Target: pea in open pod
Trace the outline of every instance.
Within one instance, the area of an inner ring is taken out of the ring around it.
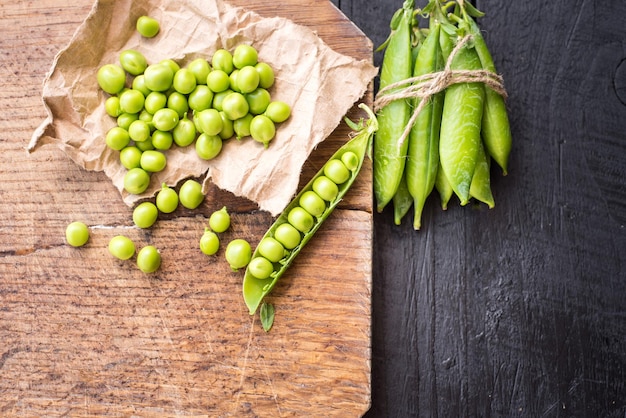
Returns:
[[[342,146],[328,160],[340,159],[347,152],[355,154],[359,163],[351,167],[349,179],[338,185],[338,193],[327,205],[325,210],[318,216],[314,216],[314,222],[312,227],[303,233],[299,244],[290,250],[286,250],[285,256],[280,260],[272,263],[274,270],[267,278],[260,279],[254,276],[248,267],[243,278],[243,296],[251,316],[255,313],[263,300],[271,291],[298,254],[328,217],[347,192],[359,173],[366,155],[370,156],[372,138],[378,127],[376,116],[370,108],[364,104],[358,105],[370,115],[367,121],[362,120],[358,125],[346,119],[346,121],[355,132],[355,136]],[[300,199],[303,194],[312,190],[314,181],[319,177],[324,175],[324,167],[322,167],[294,198],[291,202],[277,218],[259,242],[268,237],[275,238],[275,232],[279,226],[289,222],[288,215],[295,208],[300,208]],[[252,260],[260,256],[257,246],[252,255]]]

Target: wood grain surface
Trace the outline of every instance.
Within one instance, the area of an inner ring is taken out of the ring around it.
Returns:
[[[142,231],[132,225],[131,212],[103,173],[83,171],[53,145],[28,154],[25,149],[34,130],[46,117],[40,97],[43,79],[58,51],[65,46],[92,6],[92,0],[19,2],[0,0],[0,142],[2,161],[0,177],[0,416],[38,417],[43,416],[221,416],[361,416],[370,406],[371,245],[372,241],[371,164],[367,162],[353,189],[302,253],[272,295],[277,317],[271,333],[264,333],[257,317],[249,317],[241,295],[242,272],[232,272],[223,259],[223,250],[211,259],[200,253],[197,245],[211,212],[226,205],[233,217],[231,230],[223,235],[223,242],[239,236],[255,245],[273,219],[250,202],[213,187],[200,210],[179,210],[158,220],[157,227]],[[331,48],[359,59],[372,59],[372,42],[329,1],[299,2],[238,1],[233,2],[268,16],[284,16],[313,29]],[[131,237],[139,247],[154,243],[163,255],[163,266],[154,276],[141,273],[132,262],[116,261],[107,252],[108,239],[119,233]],[[343,123],[308,159],[300,179],[305,183],[348,137],[349,130]],[[64,244],[65,225],[78,219],[90,225],[91,240],[84,248],[76,249]],[[355,108],[348,113],[353,120],[365,114]],[[362,99],[371,103],[371,91]]]
[[[509,175],[503,178],[493,171],[496,208],[451,206],[446,213],[438,207],[436,195],[426,206],[422,232],[413,232],[410,221],[395,227],[391,211],[374,215],[372,409],[365,417],[626,417],[626,65],[625,2],[601,2],[589,0],[547,1],[472,0],[486,15],[479,21],[509,95],[508,103],[514,141]],[[344,13],[378,46],[387,38],[389,20],[403,0],[334,0]],[[380,65],[382,54],[375,53],[375,64]],[[426,0],[416,0],[417,6],[425,6]]]

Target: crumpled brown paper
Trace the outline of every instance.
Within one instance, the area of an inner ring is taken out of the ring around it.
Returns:
[[[28,148],[31,152],[45,144],[56,144],[76,163],[88,170],[104,171],[129,205],[154,194],[164,182],[171,186],[188,177],[205,177],[205,191],[209,181],[221,188],[253,201],[274,216],[280,213],[296,192],[302,166],[312,150],[334,130],[348,110],[364,93],[378,71],[370,62],[356,60],[332,50],[311,30],[284,18],[264,18],[253,12],[216,0],[207,1],[197,0],[98,0],[67,46],[59,52],[44,82],[43,99],[49,117],[34,132]],[[281,100],[291,105],[292,114],[289,120],[277,126],[277,133],[267,149],[250,138],[240,141],[233,139],[225,141],[221,154],[213,160],[204,161],[197,157],[193,146],[182,148],[174,147],[167,151],[167,168],[162,172],[153,174],[150,187],[142,196],[131,195],[123,190],[123,178],[126,171],[119,162],[119,153],[105,147],[104,135],[116,122],[105,113],[103,104],[107,95],[97,87],[96,71],[102,64],[118,62],[119,53],[127,48],[141,51],[150,63],[171,57],[182,65],[198,57],[209,59],[218,48],[232,50],[240,43],[252,44],[258,51],[260,60],[268,63],[275,70],[276,80],[270,91],[273,100]],[[135,29],[136,18],[149,14],[161,23],[161,32],[153,39],[142,38]]]

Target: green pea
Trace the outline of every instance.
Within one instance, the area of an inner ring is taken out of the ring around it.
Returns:
[[[230,266],[232,270],[236,271],[247,266],[251,259],[251,249],[250,245],[246,240],[242,239],[233,239],[227,246],[225,253],[225,257]]]
[[[239,73],[239,69],[234,69],[229,75],[229,88],[234,91],[237,92],[241,92],[238,87],[237,82],[237,78]]]
[[[146,151],[150,150],[154,150],[155,148],[150,137],[146,140],[141,142],[135,142],[135,146],[140,150],[143,152]]]
[[[202,191],[202,185],[198,182],[192,179],[188,179],[190,180],[185,181],[179,190],[179,201],[185,208],[190,209],[195,209],[201,204],[204,199],[204,195]]]
[[[155,130],[152,134],[151,141],[155,149],[163,151],[170,149],[172,146],[174,141],[172,132],[168,131]]]
[[[261,88],[258,88],[253,91],[245,95],[247,101],[249,106],[249,112],[255,115],[263,114],[266,110],[268,106],[271,101],[271,97],[269,92],[265,89]]]
[[[178,115],[179,119],[183,118],[188,112],[190,107],[188,101],[188,96],[185,95],[177,91],[172,91],[169,95],[167,99],[167,107],[175,111]]]
[[[234,67],[240,69],[246,66],[256,66],[258,59],[258,54],[257,50],[253,47],[249,45],[245,44],[239,44],[235,49],[233,53],[233,63]]]
[[[124,188],[128,193],[136,195],[143,193],[148,188],[150,181],[150,175],[143,169],[139,167],[128,170],[124,177]]]
[[[275,79],[274,71],[268,63],[260,62],[255,65],[255,68],[259,74],[259,86],[265,89],[269,89],[274,83]]]
[[[284,258],[286,254],[285,252],[285,248],[278,239],[270,237],[264,237],[259,243],[257,247],[257,251],[265,258],[272,262],[278,262]],[[298,238],[297,241],[298,241],[294,246],[298,244],[300,235],[296,230],[295,238],[296,234]],[[289,226],[289,224],[283,224]],[[291,231],[289,234],[293,234]]]
[[[124,167],[128,170],[135,168],[140,167],[140,160],[142,152],[140,149],[135,146],[127,146],[120,151],[120,161],[123,167]]]
[[[167,66],[171,69],[173,74],[174,74],[180,70],[181,69],[179,65],[175,60],[171,59],[164,59],[160,61],[159,64],[163,64]]]
[[[337,184],[335,183],[327,177],[322,175],[315,178],[312,184],[312,190],[320,196],[323,200],[330,202],[334,200],[337,196],[339,191]]]
[[[301,207],[296,206],[289,211],[287,218],[288,222],[301,232],[305,233],[309,231],[313,226],[315,222],[314,217]]]
[[[163,92],[154,91],[149,93],[145,98],[144,105],[145,110],[152,114],[166,106],[168,98]]]
[[[341,157],[341,160],[344,164],[350,171],[355,171],[358,167],[359,161],[358,157],[354,152],[348,151],[349,152],[345,152]]]
[[[232,55],[229,51],[222,49],[218,49],[214,54],[212,58],[212,62],[211,62],[213,69],[221,70],[225,72],[226,74],[230,74],[234,68]]]
[[[220,154],[223,144],[222,138],[218,135],[208,135],[205,133],[200,134],[196,140],[195,145],[196,152],[199,157],[204,160],[210,160],[216,157]]]
[[[173,82],[173,86],[176,91],[182,94],[189,94],[195,89],[197,84],[196,77],[193,72],[186,68],[182,68],[174,74]]]
[[[255,141],[260,142],[267,148],[270,141],[274,138],[276,131],[274,123],[271,119],[266,116],[262,115],[257,115],[253,117],[250,123],[250,134]]]
[[[188,95],[188,107],[193,110],[197,112],[207,109],[211,107],[214,96],[213,91],[206,85],[199,85]]]
[[[122,112],[129,113],[139,113],[144,107],[145,98],[141,92],[137,90],[131,89],[127,89],[122,92],[119,97],[120,105]]]
[[[241,118],[233,121],[233,126],[235,134],[237,139],[241,139],[245,137],[250,136],[250,124],[254,116],[249,113]]]
[[[152,64],[147,67],[144,72],[144,79],[146,87],[152,91],[159,91],[163,92],[168,90],[172,85],[174,76],[174,72],[170,66],[163,63],[158,63],[156,64]]]
[[[228,74],[222,70],[213,69],[208,75],[206,81],[206,85],[215,93],[222,92],[230,88],[230,80]]]
[[[174,189],[169,187],[167,184],[163,183],[161,188],[156,196],[155,204],[160,211],[164,213],[171,213],[175,211],[178,206],[179,202],[179,197],[177,193]]]
[[[222,104],[222,109],[228,118],[234,121],[245,116],[249,111],[249,106],[247,100],[241,93],[233,92],[224,97]]]
[[[224,112],[220,111],[219,113],[223,123],[222,129],[219,134],[220,138],[224,140],[228,139],[233,137],[235,133],[234,128],[234,121],[228,118]]]
[[[136,262],[139,269],[143,272],[148,274],[153,273],[158,270],[161,265],[162,261],[161,255],[157,248],[151,245],[143,247],[138,253]]]
[[[179,121],[178,113],[174,110],[169,108],[163,108],[156,111],[153,117],[153,124],[156,129],[164,131],[170,131],[175,128]]]
[[[255,68],[251,66],[246,66],[238,70],[239,72],[237,76],[236,83],[237,89],[242,93],[250,93],[257,89],[259,85],[259,75]]]
[[[299,200],[300,206],[313,216],[319,217],[323,214],[326,209],[326,203],[315,191],[310,190],[303,193]]]
[[[130,125],[128,129],[128,134],[131,139],[136,142],[142,142],[147,141],[150,137],[151,133],[150,126],[143,120],[140,119],[133,121]]]
[[[167,164],[167,161],[164,153],[154,150],[147,150],[142,153],[140,162],[141,168],[148,172],[159,172],[164,170]]]
[[[117,258],[121,260],[127,260],[131,258],[135,253],[135,245],[133,241],[129,238],[123,235],[119,235],[114,237],[109,241],[108,248],[110,254]]]
[[[144,55],[140,52],[135,50],[129,49],[121,52],[119,58],[121,66],[124,70],[130,74],[135,76],[139,75],[143,73],[147,67],[147,61]]]
[[[137,113],[122,113],[117,119],[117,125],[122,128],[126,130],[130,127],[130,124],[134,121],[139,119],[139,114]]]
[[[129,132],[122,128],[115,126],[110,129],[107,133],[105,137],[105,142],[108,147],[114,150],[120,151],[126,147],[130,143],[130,139]]]
[[[157,20],[148,16],[142,16],[137,19],[136,25],[136,29],[142,36],[147,38],[151,38],[157,35],[160,29],[160,25]]]
[[[200,127],[201,132],[210,135],[218,135],[221,131],[223,127],[223,122],[221,117],[218,111],[214,108],[210,108],[201,111],[195,115],[195,119],[196,118]]]
[[[112,117],[117,118],[122,112],[119,101],[119,97],[117,96],[109,96],[105,101],[105,110],[108,115]]]
[[[133,220],[134,224],[140,228],[150,228],[156,222],[158,215],[158,209],[154,203],[146,201],[137,205],[133,211]]]
[[[248,270],[252,275],[258,279],[266,279],[270,277],[274,270],[273,264],[267,259],[263,257],[255,257],[249,262],[248,266]]]
[[[120,92],[125,88],[126,76],[124,69],[120,66],[115,64],[105,64],[98,69],[97,76],[97,82],[101,89],[107,93],[112,94],[116,94]]]
[[[80,247],[86,244],[89,238],[89,230],[86,224],[80,221],[76,221],[69,224],[66,228],[65,234],[66,240],[68,244],[74,247]]]
[[[215,93],[213,97],[212,107],[215,109],[219,111],[223,111],[223,107],[222,105],[224,98],[233,92],[233,90],[229,88],[225,90],[218,93]]]
[[[207,78],[211,70],[210,65],[206,59],[202,58],[196,58],[187,65],[187,69],[193,74],[196,80],[196,84],[203,84],[201,85],[207,84]]]
[[[178,123],[171,132],[172,132],[173,140],[179,147],[184,147],[192,144],[195,139],[197,134],[195,125],[193,121],[188,119],[185,115]]]
[[[299,231],[293,226],[286,222],[279,225],[274,232],[274,238],[282,244],[286,249],[291,250],[298,246],[300,244],[302,237]]]
[[[204,254],[209,255],[213,255],[217,253],[220,245],[220,241],[218,235],[214,232],[206,228],[203,234],[200,239],[199,245],[200,249]]]
[[[265,115],[269,118],[276,123],[282,123],[290,117],[291,112],[291,108],[287,103],[280,101],[274,101],[269,103],[265,111]]]
[[[212,213],[209,218],[209,226],[214,232],[218,233],[222,233],[226,231],[230,227],[231,221],[230,215],[227,210],[226,205],[219,210]]]
[[[339,185],[343,183],[349,179],[350,175],[350,171],[346,167],[341,160],[337,159],[333,159],[328,161],[325,165],[323,170],[325,175],[331,180],[335,183]]]

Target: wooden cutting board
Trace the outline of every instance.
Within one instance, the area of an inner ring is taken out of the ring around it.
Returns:
[[[200,210],[179,210],[163,218],[148,232],[133,227],[130,210],[103,173],[83,171],[55,146],[44,147],[31,155],[24,151],[33,132],[46,116],[40,97],[42,81],[59,49],[65,46],[92,5],[92,0],[20,2],[0,0],[0,125],[2,165],[0,172],[0,379],[0,416],[208,416],[212,417],[359,416],[367,411],[370,401],[370,318],[372,218],[371,166],[368,160],[354,188],[308,245],[270,297],[277,310],[273,331],[264,333],[257,317],[249,316],[241,295],[242,272],[231,272],[220,253],[214,259],[201,254],[197,245],[210,213],[226,204],[233,216],[232,227],[222,240],[242,237],[255,245],[273,219],[250,202],[213,187]],[[313,29],[333,49],[359,59],[371,59],[372,43],[328,1],[238,1],[232,2],[268,16],[283,16]],[[118,234],[129,235],[139,246],[154,244],[160,248],[164,262],[158,274],[145,275],[131,262],[117,262],[107,252],[108,239]],[[343,122],[307,161],[300,180],[303,185],[347,138],[349,131]],[[91,239],[85,248],[73,249],[64,243],[65,225],[79,219],[91,226]],[[355,107],[348,114],[353,120],[365,114]],[[371,88],[362,101],[371,103]]]

